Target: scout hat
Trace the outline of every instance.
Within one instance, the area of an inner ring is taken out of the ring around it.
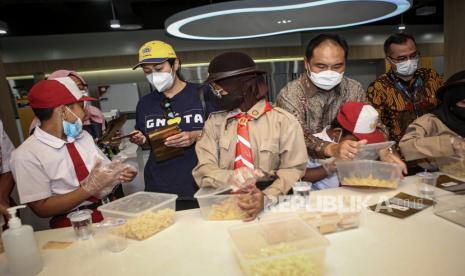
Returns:
[[[347,102],[341,106],[339,113],[337,115],[337,120],[341,126],[345,129],[350,132],[357,138],[361,140],[366,139],[369,144],[382,142],[386,141],[384,135],[377,127],[379,116],[378,112],[370,105],[366,103],[358,102]]]
[[[255,63],[251,57],[246,54],[239,52],[226,52],[215,57],[210,63],[208,69],[208,76],[206,82],[209,83],[217,81],[226,78],[242,75],[255,73],[258,74],[264,74],[265,72],[257,69]]]
[[[133,68],[133,70],[145,63],[161,63],[169,59],[173,58],[177,58],[176,54],[172,46],[164,42],[155,40],[154,41],[150,41],[144,44],[139,50],[139,62]]]
[[[437,96],[440,100],[444,100],[444,96],[447,91],[452,90],[452,88],[461,87],[465,87],[465,70],[457,72],[447,79],[447,80],[444,84],[444,85],[439,88],[437,92]]]

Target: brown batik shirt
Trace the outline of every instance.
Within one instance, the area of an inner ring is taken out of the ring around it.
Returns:
[[[331,124],[335,118],[341,106],[347,102],[366,102],[366,93],[359,82],[351,78],[344,77],[339,85],[329,91],[324,91],[315,86],[309,79],[307,74],[303,74],[299,79],[289,82],[280,92],[277,98],[277,106],[282,108],[294,115],[302,126],[308,153],[311,158],[325,158],[324,149],[330,143],[313,136],[314,133],[318,133],[322,131],[324,127]]]
[[[367,96],[368,100],[375,108],[379,113],[381,121],[388,129],[390,140],[395,141],[399,143],[407,128],[414,120],[430,111],[439,104],[436,96],[436,92],[443,82],[443,78],[436,73],[433,69],[421,68],[416,71],[414,78],[408,82],[403,81],[397,78],[391,71],[382,75],[369,86],[367,92]],[[405,87],[409,94],[405,94],[395,82],[399,82]],[[421,85],[417,83],[418,78],[421,78]]]

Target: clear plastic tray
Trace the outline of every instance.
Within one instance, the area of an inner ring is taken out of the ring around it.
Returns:
[[[128,238],[139,240],[144,240],[158,233],[175,223],[175,212],[177,195],[169,194],[145,192],[138,192],[133,194],[101,206],[98,209],[102,214],[104,218],[125,218],[126,222],[122,227]]]
[[[436,215],[441,217],[452,222],[465,227],[465,195],[459,195],[451,194],[453,195],[448,195],[437,197],[433,210]]]
[[[375,160],[379,159],[379,151],[383,149],[386,149],[390,147],[396,143],[393,141],[388,141],[386,142],[378,143],[363,145],[360,146],[359,152],[355,158],[353,159],[358,160]]]
[[[449,157],[442,157],[436,158],[436,162],[440,170],[440,171],[455,177],[465,179],[465,158],[461,158],[452,156],[447,156]]]
[[[301,218],[295,216],[283,218],[263,220],[259,222],[249,223],[238,226],[230,227],[229,232],[235,253],[240,266],[245,275],[263,276],[274,275],[324,275],[326,249],[330,242],[325,238],[315,229],[305,223]]]
[[[104,205],[97,207],[104,217],[109,217],[132,218],[139,216],[145,212],[150,211],[155,211],[167,208],[175,210],[175,206],[176,200],[178,196],[173,194],[156,193],[148,192],[138,192],[119,199]]]
[[[390,188],[394,189],[397,188],[399,182],[402,174],[402,166],[396,164],[384,162],[367,160],[354,160],[352,161],[340,161],[336,162],[337,171],[340,183],[344,186],[376,187],[379,188]]]
[[[299,216],[307,223],[318,230],[322,234],[326,234],[343,231],[351,229],[355,229],[359,227],[361,223],[361,212],[360,211],[356,212],[305,212],[299,213]]]
[[[203,187],[198,190],[194,196],[198,201],[201,213],[204,219],[209,220],[238,220],[246,218],[246,213],[240,209],[237,205],[238,199],[239,194],[230,194],[231,188],[228,186],[225,187],[216,188],[210,187]]]

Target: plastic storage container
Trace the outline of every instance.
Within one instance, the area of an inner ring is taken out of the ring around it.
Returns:
[[[441,172],[443,172],[452,176],[465,179],[465,158],[450,156],[448,157],[444,157],[436,158],[436,162]]]
[[[143,240],[156,234],[173,224],[175,220],[176,203],[177,195],[160,193],[144,192],[138,192],[133,194],[101,206],[98,209],[102,214],[104,218],[122,218],[126,219],[126,223],[122,226],[125,230],[128,238],[139,240]]]
[[[378,143],[363,145],[361,145],[359,151],[357,155],[354,159],[357,160],[375,160],[379,159],[379,151],[383,149],[386,149],[394,145],[396,143],[393,141],[388,141],[386,142]]]
[[[453,195],[448,195],[437,197],[433,210],[434,214],[452,222],[465,227],[465,195],[459,195],[451,194]]]
[[[351,229],[355,229],[359,227],[361,223],[361,211],[355,212],[303,212],[298,215],[307,223],[318,230],[322,234],[326,234],[343,231]]]
[[[239,208],[237,204],[239,194],[230,194],[231,188],[228,186],[226,187],[215,188],[211,187],[203,187],[198,190],[194,196],[198,201],[201,213],[206,220],[238,220],[246,218],[247,214]]]
[[[366,160],[355,160],[351,161],[342,161],[336,162],[337,171],[340,183],[344,186],[376,187],[381,188],[397,188],[402,172],[402,166],[395,164],[385,162]]]
[[[326,247],[330,244],[318,231],[308,225],[301,219],[295,216],[285,218],[264,220],[260,222],[243,224],[243,225],[231,227],[229,233],[238,262],[245,275],[263,276],[274,275],[324,275]]]

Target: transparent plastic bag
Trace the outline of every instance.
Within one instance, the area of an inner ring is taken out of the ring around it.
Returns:
[[[133,170],[138,171],[137,164],[133,164],[133,162],[132,161],[130,165],[129,158],[125,153],[120,153],[114,157],[112,161],[108,163],[103,166],[103,169],[109,172],[112,171],[116,171],[120,173],[128,169]],[[96,195],[97,198],[101,199],[105,197],[111,193],[116,187],[116,186],[122,182],[118,181],[120,180],[116,181],[110,185],[100,190]]]

